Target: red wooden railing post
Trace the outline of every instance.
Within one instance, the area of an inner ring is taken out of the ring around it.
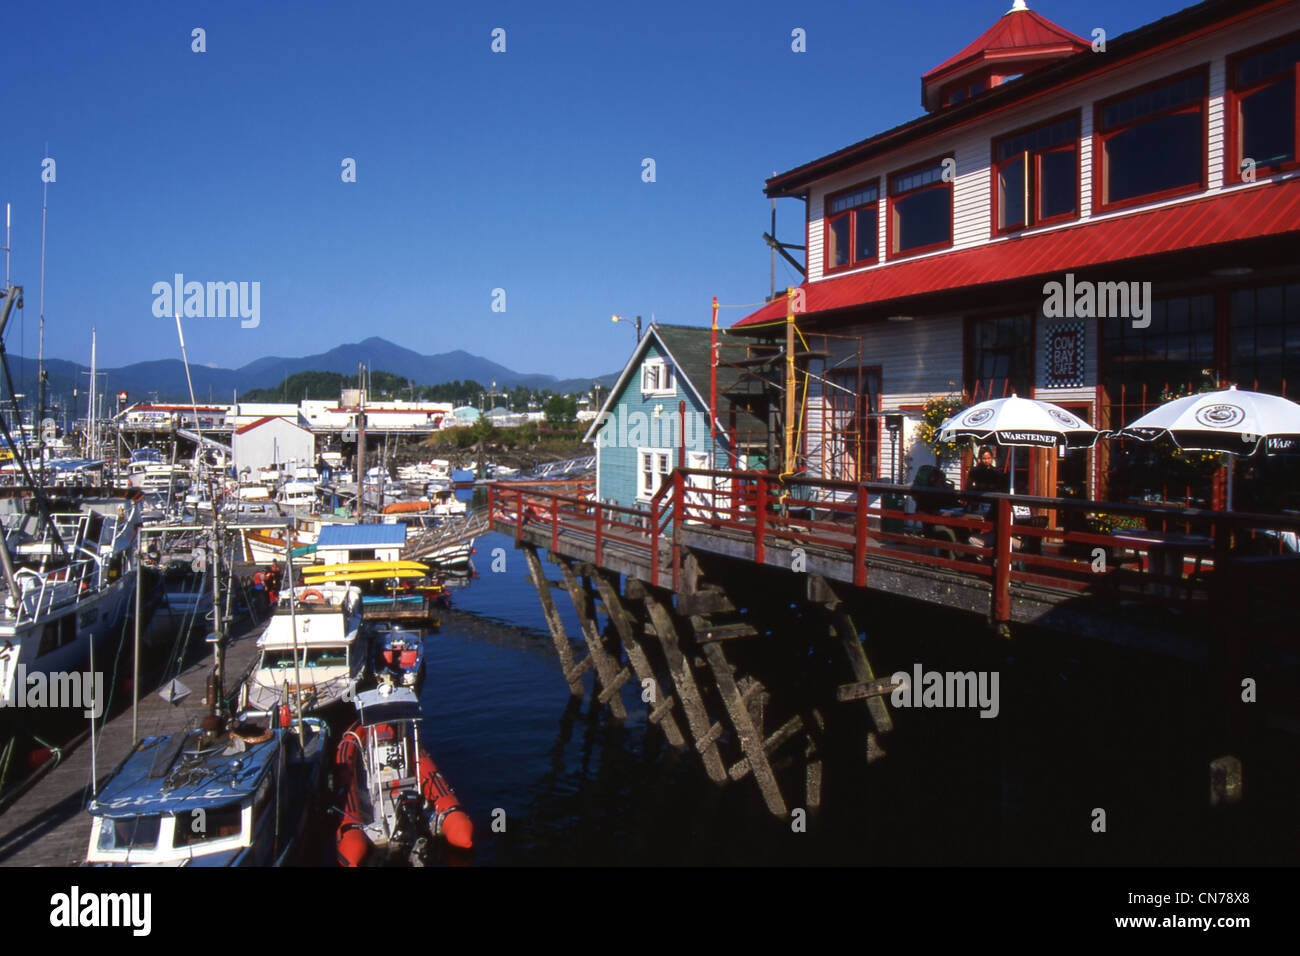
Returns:
[[[524,501],[522,492],[516,492],[514,496],[515,498],[515,509],[516,539],[517,543],[522,541],[523,528],[524,524]]]
[[[648,531],[651,541],[651,586],[658,586],[659,552],[659,498],[656,494],[651,500],[650,525]]]
[[[595,562],[597,566],[601,566],[602,556],[602,505],[598,501],[595,505]]]
[[[551,502],[552,506],[551,523],[551,549],[552,553],[558,552],[558,497],[552,495]]]
[[[994,575],[992,601],[992,619],[995,624],[1002,624],[1010,620],[1010,601],[1009,590],[1012,552],[1011,541],[1012,506],[1009,498],[999,497],[994,501],[993,515],[995,527],[994,558]]]
[[[855,519],[854,586],[865,587],[866,579],[865,559],[866,547],[868,489],[860,486],[857,494]]]
[[[754,557],[756,563],[764,563],[765,556],[764,537],[768,496],[766,476],[759,475],[756,482],[756,503]]]
[[[673,472],[673,532],[672,557],[673,589],[677,590],[679,585],[681,558],[680,550],[681,546],[680,541],[683,516],[684,484],[684,474],[680,469]]]

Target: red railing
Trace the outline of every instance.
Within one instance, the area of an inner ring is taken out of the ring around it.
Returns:
[[[1253,546],[1257,556],[1290,554],[1300,533],[1300,516],[1245,514],[1067,499],[950,492],[873,482],[858,483],[806,478],[782,480],[769,473],[678,468],[643,508],[594,501],[590,482],[494,483],[489,490],[493,524],[522,538],[525,527],[548,535],[554,552],[566,533],[594,539],[596,564],[603,563],[611,547],[622,548],[629,560],[649,564],[650,584],[659,586],[663,569],[670,569],[673,588],[680,584],[682,539],[687,530],[727,535],[751,542],[755,562],[770,563],[775,548],[794,556],[797,549],[817,548],[821,556],[851,561],[853,583],[865,586],[871,560],[900,562],[990,583],[990,617],[999,623],[1011,620],[1013,585],[1036,585],[1079,594],[1102,592],[1152,604],[1183,605],[1209,598],[1212,569]],[[1105,515],[1141,526],[1110,533],[1087,530],[1087,515]],[[1177,535],[1164,530],[1173,520],[1194,533]],[[925,502],[925,511],[908,512],[906,499]],[[1049,514],[1061,526],[1047,527]]]

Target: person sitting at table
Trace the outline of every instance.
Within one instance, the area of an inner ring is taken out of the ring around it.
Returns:
[[[937,513],[939,509],[956,505],[955,487],[938,466],[926,464],[918,469],[911,491],[911,496],[915,502],[918,511],[933,514]]]
[[[968,471],[966,489],[970,491],[985,492],[1006,492],[1010,489],[1008,477],[996,464],[996,456],[991,446],[983,446],[979,453],[978,462]]]

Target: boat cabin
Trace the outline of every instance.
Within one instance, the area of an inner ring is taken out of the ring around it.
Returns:
[[[277,729],[241,724],[234,732],[206,740],[199,731],[147,738],[138,745],[88,808],[93,820],[85,863],[93,865],[196,865],[209,866],[276,865],[285,861],[297,843],[312,796],[320,786],[328,732],[322,721],[308,718],[303,721],[305,747],[300,746],[296,729]]]
[[[362,524],[347,525],[335,524],[323,526],[316,542],[316,556],[323,564],[339,564],[356,561],[399,561],[406,542],[406,527],[403,523],[388,523]]]

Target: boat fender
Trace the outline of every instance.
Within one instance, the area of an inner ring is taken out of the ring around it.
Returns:
[[[368,854],[370,847],[370,842],[362,830],[356,827],[350,827],[339,838],[337,846],[338,861],[340,865],[353,868],[360,867]]]
[[[280,705],[279,712],[279,726],[282,728],[287,728],[291,726],[291,713],[290,708],[286,702],[285,704]]]

